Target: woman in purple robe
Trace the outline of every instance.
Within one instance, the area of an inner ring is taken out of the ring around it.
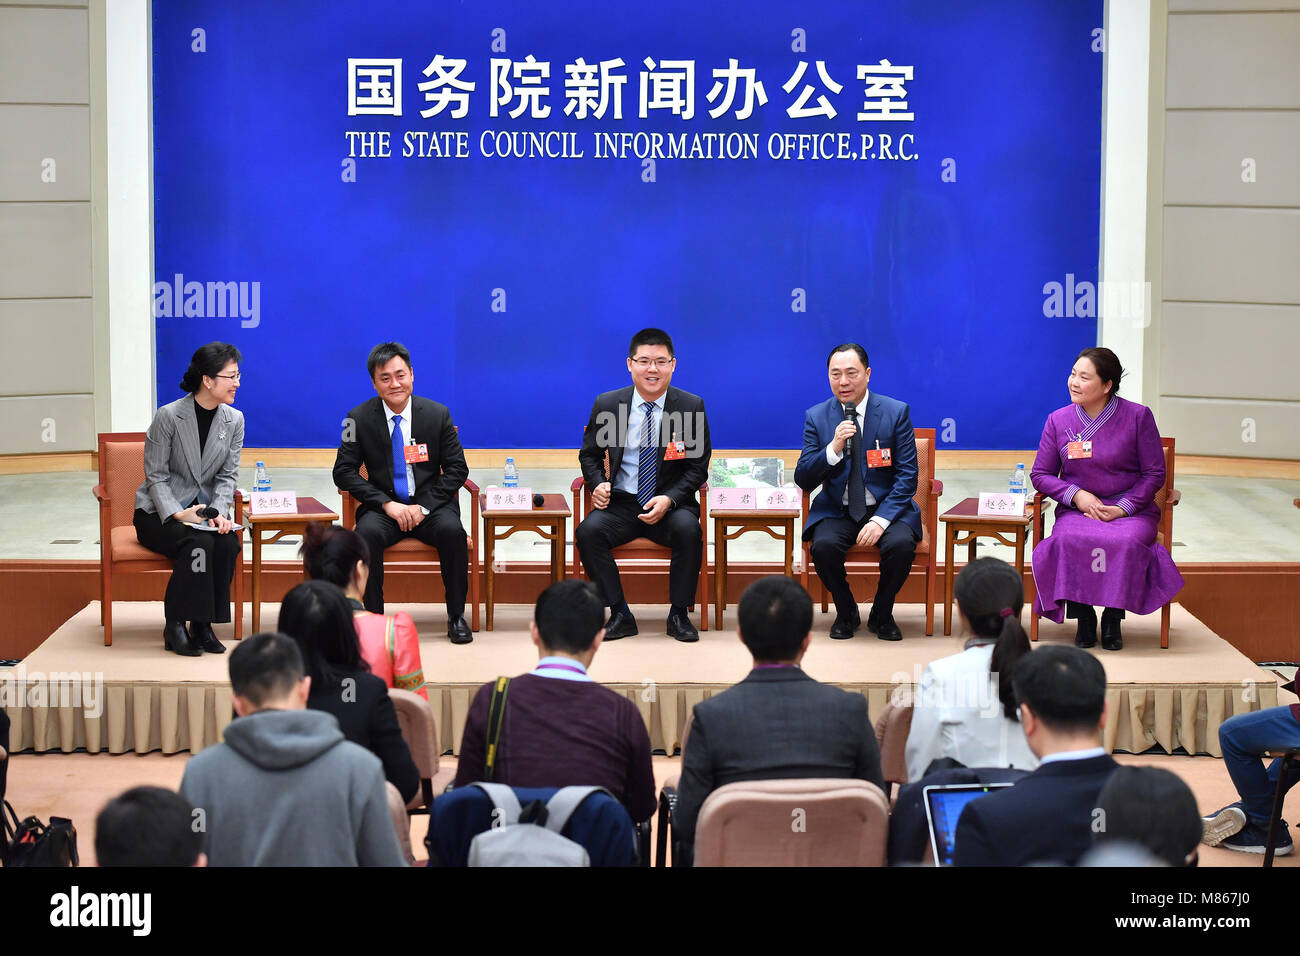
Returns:
[[[1107,348],[1086,348],[1080,353],[1067,380],[1072,403],[1048,415],[1031,475],[1035,489],[1058,503],[1052,534],[1033,550],[1032,567],[1036,588],[1035,611],[1058,624],[1065,617],[1078,619],[1075,643],[1082,648],[1096,645],[1098,623],[1094,606],[1101,606],[1102,647],[1110,651],[1123,648],[1120,624],[1126,610],[1149,615],[1178,594],[1184,582],[1167,549],[1155,542],[1160,513],[1153,496],[1163,487],[1166,473],[1160,435],[1150,408],[1117,397],[1123,371],[1117,356]]]

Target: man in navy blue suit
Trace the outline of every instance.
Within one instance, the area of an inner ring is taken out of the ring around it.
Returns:
[[[955,834],[955,864],[959,866],[1019,866],[1042,862],[1072,865],[1091,847],[1094,829],[1105,828],[1104,813],[1098,809],[1098,795],[1118,764],[1101,746],[1101,729],[1105,721],[1106,672],[1098,659],[1086,651],[1067,645],[1050,645],[1021,656],[1013,673],[1013,686],[1019,706],[1020,723],[1032,750],[1041,760],[1040,766],[1011,787],[973,800],[962,811]]]
[[[861,623],[858,607],[847,581],[844,557],[853,544],[878,547],[880,554],[879,582],[866,625],[882,640],[901,640],[902,634],[892,614],[896,595],[908,577],[921,535],[920,513],[913,499],[917,489],[918,467],[914,433],[907,404],[868,390],[871,371],[864,347],[848,342],[833,349],[828,359],[828,376],[834,397],[806,411],[803,448],[795,473],[796,484],[808,491],[823,488],[813,501],[804,531],[817,572],[835,601],[837,615],[829,635],[836,639],[850,639]]]

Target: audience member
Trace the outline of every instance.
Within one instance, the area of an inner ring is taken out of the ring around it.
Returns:
[[[1143,847],[1165,865],[1177,867],[1196,865],[1197,847],[1202,835],[1202,825],[1194,796],[1182,779],[1170,771],[1154,767],[1121,766],[1113,772],[1099,794],[1097,804],[1099,813],[1093,827],[1094,845],[1129,844]]]
[[[183,867],[206,866],[206,855],[202,852],[203,840],[198,815],[184,798],[167,789],[151,786],[139,786],[126,791],[108,802],[97,816],[94,842],[97,862],[99,867],[131,867],[150,866]]]
[[[312,685],[307,707],[333,714],[346,738],[372,751],[382,762],[387,780],[393,783],[405,801],[410,801],[419,790],[419,771],[402,736],[395,709],[383,680],[369,672],[362,656],[351,609],[342,591],[334,583],[312,580],[296,586],[283,598],[278,623],[280,631],[296,640]]]
[[[361,654],[371,673],[381,678],[387,686],[415,692],[427,699],[417,632],[409,613],[377,614],[365,610],[363,598],[368,578],[369,555],[365,540],[353,531],[340,526],[312,523],[305,529],[302,550],[305,574],[311,579],[328,581],[343,590],[352,610]]]
[[[1069,646],[1047,646],[1021,657],[1012,677],[1022,726],[1031,750],[1040,758],[1040,767],[1013,786],[971,801],[961,813],[955,836],[955,863],[960,866],[1016,866],[1034,863],[1074,864],[1090,846],[1098,794],[1117,765],[1100,744],[1100,730],[1105,718],[1106,675],[1100,662],[1085,651]]]
[[[306,709],[311,687],[297,643],[283,634],[260,633],[241,642],[231,655],[229,665],[236,718],[224,729],[224,741],[189,758],[179,792],[195,809],[211,866],[404,866],[388,805],[382,766],[373,753],[345,739],[336,719],[328,713]]]
[[[588,672],[604,637],[604,602],[592,583],[571,580],[551,584],[538,598],[529,631],[541,659],[531,672],[509,680],[493,772],[489,777],[486,767],[489,710],[496,681],[481,686],[472,702],[465,727],[455,784],[459,787],[488,779],[514,787],[542,788],[575,785],[602,785],[623,803],[634,822],[648,821],[656,805],[649,736],[637,707],[625,697],[597,684]]]
[[[1268,824],[1282,764],[1281,758],[1274,758],[1265,769],[1261,758],[1268,752],[1300,748],[1300,704],[1290,704],[1236,715],[1220,724],[1219,739],[1225,766],[1241,799],[1204,818],[1203,842],[1207,845],[1256,854],[1265,854]],[[1275,855],[1289,855],[1293,849],[1293,841],[1285,821],[1281,821],[1275,842]],[[1300,773],[1291,770],[1284,785],[1287,791],[1300,780]]]
[[[762,578],[746,588],[738,604],[739,636],[753,657],[753,669],[742,682],[696,705],[684,753],[674,831],[686,859],[692,854],[696,821],[702,805],[712,790],[739,781],[785,778],[859,778],[883,787],[879,750],[863,695],[818,682],[801,670],[800,663],[809,646],[813,617],[812,598],[795,580],[781,575]]]
[[[1014,767],[1031,771],[1039,765],[1018,721],[1012,674],[1018,659],[1030,652],[1030,643],[1019,621],[1024,601],[1021,575],[1007,563],[988,556],[968,563],[957,576],[954,589],[960,617],[972,634],[961,653],[931,662],[922,675],[913,705],[912,720],[905,751],[909,781],[923,777],[934,760],[947,757],[970,767]]]

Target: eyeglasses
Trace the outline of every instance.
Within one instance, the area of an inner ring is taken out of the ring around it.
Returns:
[[[667,369],[675,360],[672,358],[662,358],[650,359],[642,357],[631,360],[638,368],[644,370],[652,366],[657,369]]]
[[[229,379],[236,383],[241,381],[241,372],[237,372],[232,374],[218,374],[212,377],[217,378],[224,378]]]

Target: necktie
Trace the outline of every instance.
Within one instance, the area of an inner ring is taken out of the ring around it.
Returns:
[[[638,483],[637,498],[643,509],[655,495],[657,479],[657,436],[654,429],[654,404],[646,402],[642,406],[644,417],[640,445],[638,472]]]
[[[394,485],[395,494],[398,500],[404,503],[409,502],[409,492],[407,480],[404,450],[405,443],[401,426],[402,415],[393,415],[392,446]]]
[[[848,505],[850,517],[856,522],[861,522],[865,519],[867,510],[866,493],[863,470],[862,432],[854,417],[855,433],[853,438],[849,464],[850,472],[848,483]]]

